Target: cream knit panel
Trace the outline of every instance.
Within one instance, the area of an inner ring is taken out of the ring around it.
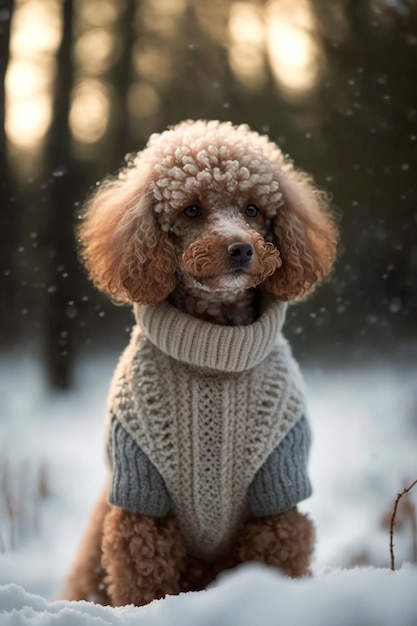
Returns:
[[[193,413],[194,436],[193,447],[194,501],[188,509],[183,511],[187,526],[194,519],[194,527],[190,535],[193,539],[193,551],[206,556],[215,556],[226,548],[231,539],[231,535],[236,527],[243,518],[242,504],[245,494],[237,494],[233,484],[233,461],[241,451],[236,451],[234,437],[236,431],[234,422],[236,416],[235,397],[234,390],[227,376],[220,381],[217,373],[201,379],[192,378],[193,394],[196,401]],[[231,418],[224,420],[225,415]],[[184,497],[179,493],[180,500]]]

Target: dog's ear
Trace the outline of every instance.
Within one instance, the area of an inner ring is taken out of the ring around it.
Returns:
[[[316,189],[307,175],[294,169],[288,163],[279,174],[280,189],[283,195],[283,204],[278,210],[272,224],[273,235],[282,260],[282,266],[271,276],[267,278],[264,284],[267,291],[279,299],[287,301],[298,301],[313,291],[317,284],[330,273],[335,259],[338,235],[334,219],[331,213],[327,196]]]
[[[155,304],[163,300],[176,286],[173,248],[167,234],[160,230],[152,205],[151,180],[150,173],[139,163],[123,171],[117,179],[103,181],[86,206],[77,232],[81,257],[95,286],[108,294],[118,303],[135,302],[146,305]]]

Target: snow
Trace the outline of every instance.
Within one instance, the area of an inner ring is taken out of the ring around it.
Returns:
[[[311,366],[303,368],[308,387],[310,416],[314,436],[310,466],[314,495],[301,506],[315,520],[318,536],[313,578],[294,582],[262,566],[246,566],[223,576],[209,591],[172,597],[139,609],[132,607],[113,609],[86,603],[52,602],[58,597],[92,506],[105,478],[101,436],[107,389],[118,355],[104,355],[81,363],[75,390],[67,394],[49,394],[34,360],[17,353],[0,359],[0,611],[0,625],[93,624],[191,624],[262,624],[309,625],[386,624],[417,625],[417,566],[407,563],[413,559],[410,509],[417,503],[417,488],[409,492],[409,507],[399,507],[395,539],[396,572],[389,571],[389,519],[396,494],[417,478],[417,365],[388,359],[355,366]]]
[[[415,596],[417,585],[417,567],[407,566],[396,572],[368,568],[332,572],[307,580],[291,581],[278,573],[261,566],[250,565],[241,567],[233,574],[225,574],[215,586],[203,592],[183,594],[156,601],[145,607],[137,608],[132,606],[117,608],[102,607],[89,602],[50,602],[38,596],[25,592],[22,588],[12,584],[0,588],[0,626],[21,626],[26,625],[46,626],[50,624],[62,626],[130,626],[171,626],[176,623],[185,626],[253,626],[257,624],[264,626],[275,626],[280,623],[289,626],[322,626],[327,623],[336,626],[351,626],[365,624],[369,626],[391,626],[396,623],[405,626],[414,626],[417,622],[417,604]]]

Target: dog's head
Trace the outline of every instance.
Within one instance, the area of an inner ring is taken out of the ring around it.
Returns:
[[[163,300],[174,290],[180,275],[185,282],[212,292],[234,292],[260,285],[276,299],[294,301],[304,297],[330,273],[334,260],[337,235],[325,195],[315,189],[308,176],[287,162],[276,145],[247,127],[226,123],[197,121],[184,123],[151,138],[146,148],[135,156],[117,178],[103,181],[86,206],[78,233],[82,257],[96,286],[111,295],[116,301],[154,304]]]

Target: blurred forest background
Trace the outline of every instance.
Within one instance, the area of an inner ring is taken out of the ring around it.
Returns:
[[[121,167],[125,154],[142,148],[150,134],[186,118],[207,118],[245,122],[255,130],[269,134],[298,165],[313,174],[317,183],[331,194],[341,218],[342,248],[333,278],[309,302],[290,308],[286,329],[300,359],[329,358],[343,360],[382,353],[386,358],[412,357],[417,340],[417,186],[416,182],[417,116],[417,2],[408,0],[77,0],[0,0],[0,343],[3,353],[21,347],[36,353],[53,388],[69,388],[76,363],[85,354],[123,347],[134,318],[129,309],[115,307],[93,290],[77,260],[74,229],[80,205],[97,180]]]

